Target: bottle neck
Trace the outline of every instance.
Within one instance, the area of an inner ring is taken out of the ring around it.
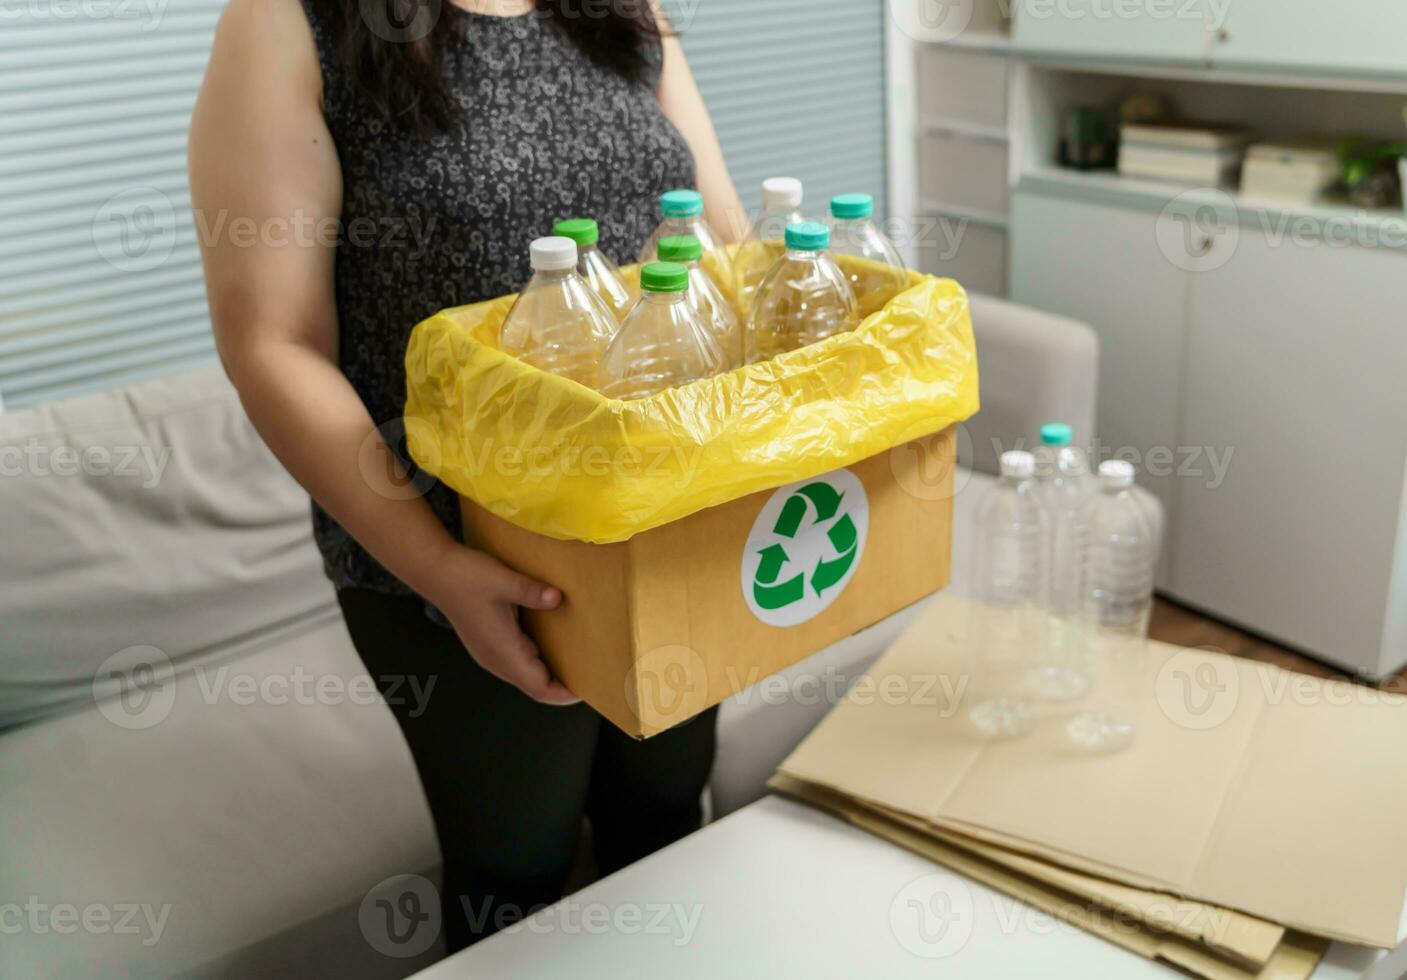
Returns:
[[[576,274],[575,268],[566,268],[564,269],[535,269],[533,273],[534,277],[542,281],[562,281]]]
[[[787,259],[802,261],[814,261],[821,255],[823,250],[787,248],[786,255]]]
[[[671,304],[683,301],[687,293],[682,290],[669,292],[644,290],[641,297],[648,302],[663,304]]]

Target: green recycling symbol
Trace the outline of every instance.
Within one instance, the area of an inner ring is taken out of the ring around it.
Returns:
[[[858,561],[863,545],[863,526],[868,515],[863,486],[847,471],[842,470],[823,478],[784,490],[779,511],[773,503],[760,514],[748,546],[757,559],[751,582],[744,585],[755,613],[768,622],[773,620],[771,613],[802,603],[815,607],[798,618],[786,615],[785,620],[803,621],[830,603]],[[835,483],[852,485],[839,490]],[[857,526],[855,514],[860,514],[861,526]],[[824,529],[824,542],[816,537]]]

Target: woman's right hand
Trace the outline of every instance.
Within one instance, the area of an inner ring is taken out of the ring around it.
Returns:
[[[521,629],[517,607],[545,610],[556,608],[562,600],[560,591],[511,569],[489,555],[455,542],[443,557],[436,570],[437,584],[426,597],[444,614],[475,661],[488,672],[514,686],[538,702],[555,705],[569,705],[580,700],[552,676],[535,643]]]

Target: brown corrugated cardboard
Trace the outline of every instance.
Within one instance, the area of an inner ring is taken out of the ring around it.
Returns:
[[[951,830],[1087,874],[1234,909],[1312,934],[1380,947],[1394,946],[1407,876],[1407,784],[1399,755],[1407,740],[1407,710],[1399,698],[1211,653],[1150,642],[1145,653],[1113,665],[1119,689],[1142,692],[1129,707],[1139,726],[1131,748],[1110,756],[1085,756],[1069,750],[1058,736],[1066,714],[1054,710],[1030,737],[999,743],[984,742],[965,724],[959,707],[870,702],[840,704],[783,765],[784,772]],[[941,597],[870,671],[874,675],[965,677],[969,605],[952,597]]]
[[[1224,958],[1204,943],[1183,936],[1162,932],[1126,911],[1114,910],[1039,878],[1021,874],[1003,862],[993,861],[965,848],[956,847],[924,830],[822,787],[779,773],[773,780],[774,788],[841,816],[858,827],[923,856],[983,884],[1144,957],[1166,961],[1207,980],[1304,980],[1313,973],[1327,945],[1323,939],[1287,932],[1262,965],[1250,966]]]
[[[625,542],[601,545],[549,539],[515,527],[465,500],[462,507],[466,540],[522,572],[561,588],[565,600],[557,610],[525,613],[525,623],[555,674],[575,693],[625,732],[645,738],[678,724],[728,696],[940,589],[949,577],[955,433],[951,426],[827,475],[774,490],[752,494],[637,535]]]

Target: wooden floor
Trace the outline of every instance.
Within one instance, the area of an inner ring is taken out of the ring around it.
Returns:
[[[1322,678],[1354,679],[1335,668],[1284,648],[1164,599],[1157,598],[1148,633],[1154,639],[1182,646],[1209,648]],[[1407,693],[1407,670],[1403,670],[1379,686],[1384,690]]]

